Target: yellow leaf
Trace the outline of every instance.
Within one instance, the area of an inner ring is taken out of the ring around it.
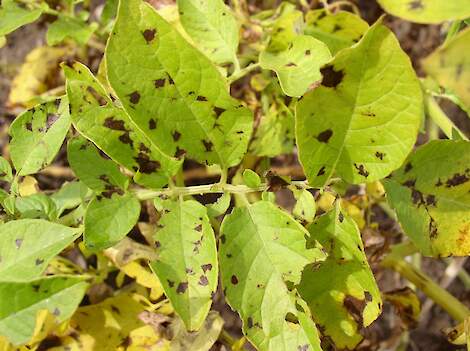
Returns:
[[[143,286],[151,289],[151,299],[155,300],[163,295],[163,289],[156,275],[151,272],[137,262],[133,261],[120,268],[124,273],[130,277],[135,279],[137,283]]]
[[[38,183],[36,179],[34,177],[30,176],[26,176],[23,180],[19,185],[19,192],[22,197],[24,197],[35,194],[38,192]]]

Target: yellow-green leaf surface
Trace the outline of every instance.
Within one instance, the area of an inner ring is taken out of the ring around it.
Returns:
[[[378,0],[378,2],[386,12],[388,12],[393,15],[413,22],[422,23],[439,23],[452,20],[465,19],[470,17],[470,0],[454,0],[450,1],[438,0]]]
[[[299,283],[303,269],[306,265],[325,259],[321,247],[312,240],[312,245],[307,249],[306,237],[310,234],[299,223],[272,203],[265,201],[261,201],[246,207],[235,208],[231,214],[226,216],[222,224],[221,231],[219,255],[225,296],[231,307],[238,312],[243,322],[243,332],[259,351],[321,350],[316,328],[295,292],[290,285]]]
[[[10,127],[10,134],[12,138],[10,145],[10,152],[13,163],[19,175],[26,175],[35,173],[52,162],[53,159],[59,150],[68,131],[71,123],[68,108],[68,102],[66,98],[38,105],[18,116],[14,121]]]
[[[323,9],[309,11],[306,15],[306,26],[304,32],[304,34],[312,36],[326,44],[330,50],[331,54],[334,55],[340,50],[353,45],[358,42],[369,27],[367,23],[358,16],[350,12],[340,11],[333,13],[329,13],[324,9]]]
[[[10,182],[13,180],[12,169],[10,164],[5,158],[0,156],[0,180]]]
[[[84,65],[75,62],[72,68],[64,66],[67,80],[67,91],[70,101],[72,121],[76,129],[84,136],[92,141],[111,158],[123,166],[135,173],[134,180],[138,183],[146,186],[158,188],[167,184],[169,178],[176,173],[180,166],[182,161],[168,156],[162,152],[148,136],[137,127],[124,110],[116,105],[106,93],[104,88]]]
[[[439,84],[449,89],[459,97],[469,110],[470,108],[470,54],[470,27],[459,33],[449,42],[435,51],[423,61],[423,67],[426,72],[437,80]]]
[[[404,166],[394,173],[391,179],[384,181],[388,200],[396,211],[400,223],[404,231],[424,255],[429,256],[444,257],[452,255],[459,256],[466,256],[470,254],[470,142],[464,141],[441,140],[432,142],[420,147],[409,158]]]
[[[246,151],[252,128],[252,113],[229,95],[227,83],[210,60],[192,46],[147,3],[141,0],[120,1],[118,17],[106,49],[106,56],[109,82],[132,119],[166,154],[180,156],[184,154],[198,161],[213,164],[219,164],[224,168],[238,164]]]
[[[21,6],[20,4],[13,0],[4,0],[1,4],[0,13],[0,36],[3,36],[9,33],[26,24],[33,22],[39,18],[42,13],[42,9],[28,9],[25,5]]]
[[[69,140],[67,150],[67,156],[70,166],[78,178],[91,189],[95,191],[99,194],[105,192],[110,192],[114,191],[118,188],[125,191],[129,182],[127,177],[120,172],[119,167],[115,162],[100,154],[98,149],[89,141],[84,138],[80,137]]]
[[[48,27],[46,38],[48,45],[55,45],[63,41],[68,38],[75,40],[79,44],[83,44],[87,43],[90,38],[95,30],[97,26],[96,25],[91,25],[81,20],[81,19],[64,15],[59,15],[56,21],[52,22]]]
[[[360,332],[365,327],[369,326],[380,314],[382,305],[381,297],[373,275],[369,267],[364,251],[360,233],[353,219],[338,207],[322,216],[308,228],[311,236],[321,243],[328,254],[326,261],[318,265],[309,266],[304,269],[301,282],[298,288],[301,297],[308,303],[315,322],[322,329],[322,334],[332,340],[337,349],[348,349],[353,350],[363,338]]]
[[[22,219],[13,221],[0,225],[0,281],[26,281],[39,277],[46,268],[50,260],[57,255],[77,238],[81,234],[79,230],[43,220],[35,219]]]
[[[0,335],[6,336],[12,344],[17,345],[28,342],[33,335],[38,312],[47,309],[60,322],[67,320],[73,313],[82,299],[88,285],[82,277],[76,277],[55,276],[40,279],[29,282],[0,282]]]
[[[264,51],[260,53],[259,62],[262,68],[266,69],[270,69],[276,72],[282,88],[286,95],[293,96],[300,96],[304,94],[310,86],[321,79],[320,67],[331,59],[331,54],[326,44],[310,36],[303,35],[299,35],[292,40],[287,49],[279,52]]]
[[[94,250],[101,250],[112,246],[125,237],[137,222],[140,214],[141,208],[139,201],[131,194],[125,194],[119,189],[115,189],[98,196],[91,201],[87,208],[84,220],[85,227],[84,232],[84,241],[87,246]]]
[[[320,86],[304,96],[297,105],[296,114],[296,135],[300,159],[311,186],[323,186],[334,172],[348,182],[352,183],[371,182],[385,177],[402,164],[414,145],[423,113],[421,87],[408,57],[401,49],[393,33],[379,22],[372,26],[357,45],[340,51],[333,60],[322,68],[323,79]]]
[[[208,0],[204,1],[196,0],[177,0],[180,21],[186,31],[200,50],[204,53],[214,62],[218,64],[233,62],[237,60],[236,54],[239,40],[239,28],[236,20],[229,7],[225,5],[224,0]]]
[[[192,331],[197,330],[201,327],[210,309],[212,302],[212,297],[217,287],[218,268],[216,244],[213,230],[210,224],[205,207],[197,202],[192,200],[185,201],[181,199],[176,201],[164,201],[163,213],[158,223],[157,230],[154,236],[157,249],[158,259],[150,264],[152,269],[161,281],[165,294],[170,300],[174,308],[185,324],[187,329]]]

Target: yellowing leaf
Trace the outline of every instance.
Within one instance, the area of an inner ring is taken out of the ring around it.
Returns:
[[[163,289],[159,280],[151,271],[147,269],[137,262],[133,261],[120,268],[124,273],[130,277],[135,279],[137,283],[145,287],[152,289],[151,294],[152,300],[156,300],[163,295]]]

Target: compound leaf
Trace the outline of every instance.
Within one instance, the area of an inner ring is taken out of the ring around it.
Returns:
[[[392,178],[386,180],[384,184],[388,200],[395,209],[400,223],[405,232],[424,255],[442,257],[453,255],[458,256],[466,256],[470,254],[470,160],[470,141],[459,141],[441,140],[431,142],[418,148],[409,158],[405,165],[393,174]]]
[[[247,207],[235,208],[231,214],[225,217],[221,227],[220,262],[225,295],[232,308],[238,311],[243,322],[243,332],[260,351],[267,350],[321,350],[315,325],[299,305],[297,296],[291,289],[292,284],[300,283],[302,269],[308,264],[325,258],[320,246],[314,243],[307,249],[306,238],[309,234],[301,225],[275,205],[266,201],[260,201]]]
[[[87,247],[94,250],[101,250],[112,246],[125,237],[137,222],[141,209],[140,203],[136,197],[131,194],[125,194],[119,189],[113,189],[98,196],[91,201],[87,208],[84,220],[85,229],[84,232],[84,241]]]
[[[300,159],[310,184],[314,186],[323,186],[335,170],[342,178],[351,183],[371,182],[383,178],[401,165],[412,148],[416,139],[423,111],[422,102],[422,94],[419,82],[407,56],[402,50],[392,32],[379,22],[372,26],[358,44],[351,48],[344,49],[338,53],[332,61],[321,69],[323,76],[321,86],[306,94],[297,105],[296,116],[296,135]]]
[[[106,191],[111,191],[117,187],[122,190],[126,190],[129,181],[127,177],[121,173],[117,164],[106,156],[101,154],[97,148],[89,141],[84,138],[81,137],[69,140],[67,150],[67,156],[70,166],[78,178],[91,189],[99,194]]]
[[[266,50],[262,52],[259,57],[260,66],[265,69],[270,69],[276,72],[282,88],[286,95],[293,96],[300,96],[304,94],[310,86],[321,79],[320,67],[331,59],[331,54],[326,44],[310,36],[303,35],[299,35],[292,40],[286,50],[273,52]]]
[[[421,23],[439,23],[452,20],[465,19],[470,17],[470,0],[464,0],[442,1],[428,0],[377,0],[384,10],[395,16],[414,22]]]
[[[312,36],[321,41],[327,45],[332,55],[336,55],[339,50],[349,47],[358,42],[369,27],[367,23],[358,16],[350,12],[340,11],[333,13],[327,13],[325,9],[309,11],[306,15],[306,26],[304,30],[304,34]]]
[[[13,31],[22,26],[30,23],[36,21],[40,17],[42,13],[42,9],[28,9],[21,6],[20,4],[13,0],[3,0],[1,4],[0,13],[0,36],[3,36]]]
[[[34,332],[37,314],[42,310],[47,310],[56,318],[59,323],[68,319],[73,313],[82,299],[88,285],[82,277],[75,277],[56,276],[52,277],[47,277],[29,282],[0,282],[0,334],[6,336],[15,346],[27,342],[32,337]]]
[[[89,40],[96,28],[96,25],[90,25],[78,18],[68,16],[64,15],[59,15],[58,19],[49,25],[46,37],[47,44],[52,46],[62,42],[63,41],[68,38],[74,39],[77,43],[84,45]]]
[[[25,175],[34,174],[42,168],[50,164],[58,152],[69,129],[71,121],[68,109],[68,100],[65,98],[62,99],[38,105],[18,116],[11,125],[10,132],[12,139],[10,143],[10,152],[13,163],[17,171],[18,175]]]
[[[91,73],[87,67],[76,62],[72,68],[65,66],[64,70],[67,78],[67,91],[70,101],[72,121],[76,129],[84,136],[92,141],[111,158],[126,168],[135,172],[134,180],[138,183],[150,187],[159,188],[168,183],[168,179],[178,171],[182,161],[168,156],[161,151],[133,122],[124,110],[115,105],[102,86]]]
[[[328,253],[326,261],[318,265],[311,265],[304,269],[301,282],[298,288],[300,295],[308,304],[317,325],[321,326],[323,335],[329,337],[338,349],[354,349],[363,338],[359,331],[368,326],[380,315],[382,305],[381,296],[365,255],[360,233],[353,219],[348,216],[337,205],[335,209],[322,216],[308,228],[311,235],[321,243]]]
[[[191,331],[198,330],[202,325],[211,307],[212,297],[217,287],[218,271],[217,252],[214,234],[208,218],[206,208],[198,202],[191,200],[185,201],[181,199],[177,201],[163,201],[163,213],[159,221],[157,231],[154,237],[156,242],[158,259],[150,264],[152,269],[161,281],[165,294],[170,300],[175,310],[183,321],[187,329]]]
[[[230,96],[226,82],[217,69],[205,56],[194,48],[146,2],[139,0],[120,1],[118,17],[106,49],[106,56],[109,82],[132,119],[166,154],[180,156],[186,153],[188,157],[210,164],[218,164],[225,168],[238,164],[246,151],[252,128],[252,113]]]
[[[208,0],[204,1],[194,0],[177,0],[180,20],[185,30],[200,49],[215,63],[220,64],[237,61],[236,55],[239,39],[239,28],[236,20],[229,7],[225,5],[223,0]]]
[[[13,221],[0,225],[0,281],[27,281],[38,277],[46,268],[50,260],[75,240],[80,234],[79,230],[43,220],[39,219],[23,219]]]
[[[468,54],[470,47],[470,27],[459,33],[449,42],[435,51],[423,61],[423,67],[426,72],[437,80],[439,84],[449,89],[461,98],[463,103],[470,109],[470,92],[469,88],[470,74],[470,58]]]

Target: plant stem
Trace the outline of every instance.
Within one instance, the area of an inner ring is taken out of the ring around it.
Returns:
[[[437,304],[447,311],[451,317],[460,322],[464,321],[470,314],[470,310],[465,305],[435,282],[427,275],[407,262],[399,255],[392,252],[384,258],[381,264],[384,267],[392,269],[399,273],[404,277],[411,282]]]
[[[457,20],[457,21],[452,22],[449,28],[443,45],[447,44],[458,32],[461,26],[462,21],[461,20]]]
[[[267,183],[261,184],[259,187],[251,188],[245,185],[239,185],[215,183],[215,184],[181,187],[172,187],[154,190],[137,188],[133,189],[135,196],[140,200],[147,200],[156,198],[160,196],[171,196],[169,197],[201,194],[208,193],[222,193],[226,192],[236,194],[243,194],[255,192],[261,192],[267,190],[269,186]],[[304,188],[311,188],[306,181],[292,181],[291,184]]]
[[[228,81],[230,84],[243,77],[252,71],[256,69],[260,66],[259,63],[253,63],[235,72],[229,77],[228,76]]]

